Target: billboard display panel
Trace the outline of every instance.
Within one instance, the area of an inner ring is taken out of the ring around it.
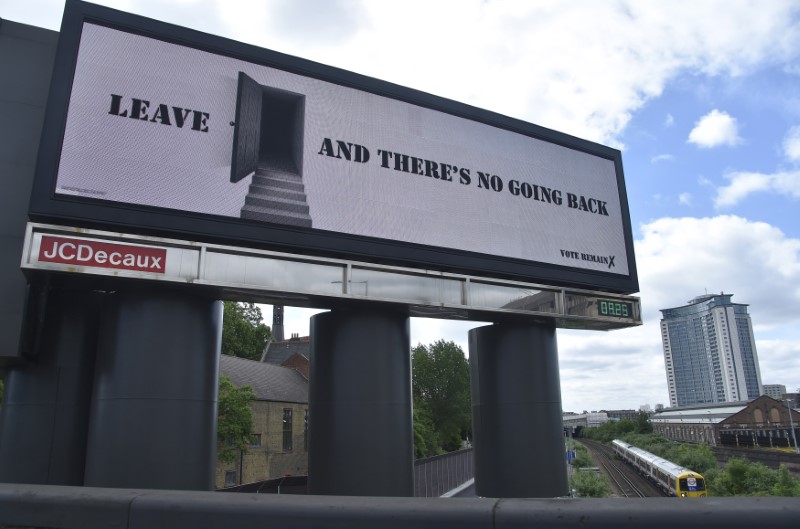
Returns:
[[[48,118],[59,123],[60,137],[51,133],[38,175],[31,215],[58,216],[157,231],[174,231],[317,254],[346,255],[413,266],[629,292],[638,290],[620,152],[450,101],[304,61],[79,2],[68,2],[59,52],[72,59],[52,90],[65,109],[52,109]]]

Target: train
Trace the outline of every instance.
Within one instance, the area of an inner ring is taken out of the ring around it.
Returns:
[[[651,453],[620,440],[613,440],[612,445],[615,453],[624,460],[637,468],[640,472],[648,477],[669,495],[679,497],[706,497],[708,494],[704,477],[698,473],[659,457]]]

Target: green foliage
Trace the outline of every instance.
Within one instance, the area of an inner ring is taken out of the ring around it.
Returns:
[[[640,411],[635,420],[626,419],[622,419],[618,421],[609,421],[596,427],[584,428],[581,431],[581,437],[598,441],[608,443],[615,439],[621,439],[631,434],[640,434],[642,435],[651,434],[653,430],[647,412]]]
[[[267,342],[271,336],[270,328],[263,324],[261,309],[252,303],[242,303],[225,301],[224,306],[223,331],[222,338],[222,354],[256,360],[260,359]]]
[[[594,472],[574,472],[570,480],[570,486],[577,496],[582,497],[607,497],[609,494],[608,484],[602,475]]]
[[[471,417],[469,367],[463,350],[452,341],[440,340],[428,346],[420,344],[412,349],[412,361],[413,399],[415,412],[415,453],[427,456],[460,449],[464,439],[471,437]],[[417,424],[428,419],[429,423]],[[424,433],[432,427],[432,433]]]
[[[741,458],[730,458],[723,469],[717,469],[705,475],[707,481],[710,495],[718,496],[800,496],[800,481],[792,477],[783,465],[779,470],[773,470],[760,463],[751,462]]]
[[[672,451],[678,447],[678,444],[657,434],[636,434],[632,433],[621,437],[621,439],[627,442],[661,457],[669,459]]]
[[[574,443],[575,457],[570,464],[576,468],[581,468],[590,467],[594,466],[594,465],[589,455],[587,448],[581,444]]]
[[[710,447],[706,444],[694,445],[690,445],[680,444],[672,448],[665,459],[704,475],[718,467],[716,459]]]
[[[791,476],[787,468],[782,464],[777,472],[777,481],[773,488],[773,496],[800,496],[800,481]]]
[[[414,443],[415,459],[423,458],[432,455],[439,455],[439,453],[444,453],[439,447],[439,439],[429,412],[424,405],[414,406],[413,411]]]
[[[217,456],[220,461],[226,463],[232,463],[241,451],[245,451],[250,442],[253,426],[253,417],[249,404],[255,397],[252,388],[248,386],[236,388],[229,377],[221,375],[219,381],[217,436]]]
[[[619,421],[609,421],[596,427],[583,428],[580,433],[581,437],[593,440],[607,443],[622,437],[627,434],[635,431],[636,427],[635,423],[628,419],[623,419]]]
[[[648,414],[644,411],[640,411],[635,421],[635,432],[639,434],[649,434],[653,432],[653,428],[651,423],[650,423]]]

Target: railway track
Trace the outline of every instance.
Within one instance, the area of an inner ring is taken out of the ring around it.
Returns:
[[[587,447],[594,462],[599,466],[601,470],[611,481],[612,486],[618,494],[626,498],[663,497],[664,495],[661,491],[623,461],[616,460],[612,448],[601,443],[582,439],[580,443]]]

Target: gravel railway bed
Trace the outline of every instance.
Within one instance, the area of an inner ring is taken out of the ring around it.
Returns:
[[[654,497],[665,497],[660,489],[627,463],[616,458],[612,448],[602,443],[582,439],[577,441],[586,447],[591,458],[607,478],[615,495],[627,498]]]

